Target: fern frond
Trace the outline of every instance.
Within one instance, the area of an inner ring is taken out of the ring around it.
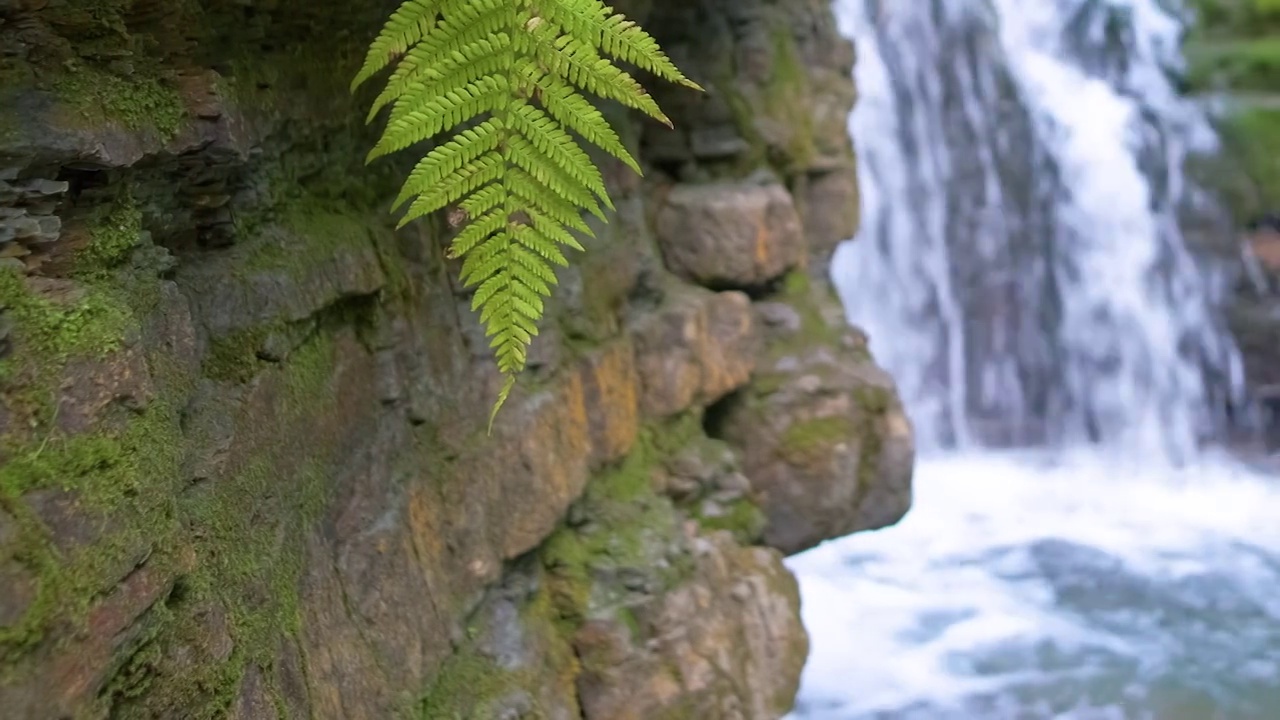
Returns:
[[[637,66],[663,79],[697,90],[703,89],[684,75],[670,60],[661,49],[656,40],[640,27],[620,14],[613,14],[613,9],[598,0],[536,0],[535,5],[539,13],[561,26],[570,35],[590,42],[608,54],[620,60]]]
[[[505,70],[511,63],[511,37],[505,33],[494,33],[478,39],[466,45],[442,54],[413,81],[406,84],[401,95],[396,98],[389,122],[394,124],[407,113],[421,106],[424,99],[455,92],[480,79]]]
[[[399,222],[398,227],[402,227],[412,220],[443,208],[449,204],[475,191],[486,184],[500,179],[506,170],[500,155],[494,152],[490,152],[465,165],[442,183],[419,195]]]
[[[509,6],[500,5],[494,8],[479,6],[475,9],[484,11],[474,17],[461,19],[447,18],[434,26],[435,31],[425,35],[422,41],[407,52],[392,74],[384,90],[372,103],[368,119],[370,123],[381,108],[404,95],[410,84],[422,79],[442,57],[498,32],[510,25],[511,10]]]
[[[512,167],[507,170],[511,177],[509,191],[521,201],[523,210],[535,210],[565,226],[582,232],[590,237],[594,237],[592,230],[583,219],[578,208],[568,201],[541,185],[533,178],[517,167]]]
[[[501,211],[492,211],[483,216],[472,221],[455,237],[450,246],[450,256],[460,257],[471,251],[478,245],[506,227],[507,219]]]
[[[528,104],[520,104],[515,107],[509,117],[514,130],[518,132],[554,166],[562,168],[578,183],[599,197],[610,210],[614,209],[605,187],[602,175],[589,156],[564,129],[539,108]]]
[[[366,81],[389,65],[394,60],[420,41],[435,25],[439,2],[435,0],[408,0],[394,12],[379,35],[369,47],[364,64],[350,84],[353,92]]]
[[[492,112],[510,101],[510,88],[506,77],[490,75],[469,83],[461,89],[430,98],[393,123],[389,123],[382,138],[369,153],[367,161],[408,147],[456,126],[483,113]]]
[[[586,210],[601,220],[606,219],[603,212],[587,186],[573,179],[569,169],[557,165],[549,158],[541,153],[523,138],[517,135],[513,135],[508,138],[507,150],[512,163],[526,172],[553,192],[582,209]]]
[[[463,131],[446,143],[431,150],[413,169],[393,204],[393,208],[398,208],[411,197],[422,194],[442,182],[465,166],[497,148],[503,138],[499,121],[489,118],[475,127]]]
[[[460,212],[464,223],[449,245],[448,256],[461,259],[460,281],[475,290],[470,307],[478,313],[500,372],[506,376],[490,417],[490,426],[522,370],[556,280],[555,268],[568,265],[565,248],[582,251],[579,235],[593,236],[583,211],[606,221],[605,209],[614,209],[602,174],[578,139],[593,144],[639,173],[641,168],[602,113],[581,93],[585,92],[632,107],[670,126],[670,122],[639,82],[610,59],[628,63],[665,79],[700,90],[670,62],[651,36],[598,0],[405,0],[374,41],[352,84],[353,90],[375,74],[395,64],[385,87],[370,105],[369,120],[391,107],[383,135],[367,155],[370,161],[448,132],[452,136],[424,154],[407,177],[392,207],[408,204],[399,225],[449,206]]]
[[[513,234],[521,244],[537,254],[545,260],[562,267],[568,266],[568,261],[555,241],[528,225],[520,225],[513,229]]]
[[[550,30],[543,30],[541,25],[533,34],[536,57],[549,72],[601,97],[641,111],[670,127],[671,123],[640,84],[630,75],[599,55],[591,45],[571,36],[563,35],[553,38]]]
[[[626,149],[618,136],[599,110],[560,78],[538,73],[532,80],[539,92],[539,96],[547,113],[567,129],[572,130],[621,161],[638,174],[642,172],[639,165]]]

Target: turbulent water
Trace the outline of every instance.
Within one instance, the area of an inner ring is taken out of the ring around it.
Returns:
[[[1226,407],[1240,395],[1240,361],[1214,310],[1221,284],[1189,252],[1176,220],[1188,206],[1205,202],[1181,176],[1188,152],[1213,149],[1214,136],[1196,107],[1177,97],[1168,77],[1178,69],[1179,22],[1157,0],[836,0],[843,30],[857,42],[859,101],[849,125],[859,153],[863,225],[858,238],[840,249],[832,269],[851,321],[869,331],[877,358],[895,375],[917,430],[920,448],[914,509],[897,527],[835,541],[794,559],[814,647],[796,717],[814,720],[865,718],[1280,718],[1280,487],[1212,450]]]

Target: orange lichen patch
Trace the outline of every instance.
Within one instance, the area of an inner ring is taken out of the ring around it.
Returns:
[[[639,380],[636,372],[634,350],[631,342],[626,340],[611,345],[587,358],[582,373],[594,463],[599,466],[621,459],[633,446],[639,430],[638,386]]]
[[[757,226],[754,245],[754,256],[757,266],[763,268],[768,266],[771,256],[772,245],[770,241],[771,235],[768,227],[763,223]]]
[[[589,452],[588,419],[581,373],[570,373],[556,386],[542,396],[529,402],[527,414],[503,441],[512,445],[511,451],[495,450],[495,456],[519,459],[501,471],[508,476],[518,469],[524,481],[507,488],[524,496],[511,495],[506,502],[515,503],[502,521],[506,523],[500,551],[505,558],[514,558],[535,547],[548,535],[570,503],[580,495],[587,481]]]
[[[709,299],[704,308],[706,329],[700,354],[702,369],[701,395],[705,402],[712,402],[747,383],[755,366],[754,357],[758,340],[749,298],[739,292],[722,292]]]

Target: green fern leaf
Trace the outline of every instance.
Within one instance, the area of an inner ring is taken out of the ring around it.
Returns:
[[[538,12],[564,28],[569,35],[586,40],[619,60],[633,64],[666,80],[700,90],[700,86],[687,78],[670,60],[651,36],[637,25],[598,0],[537,0],[536,5]]]
[[[364,64],[351,83],[351,88],[353,92],[362,84],[387,66],[398,56],[402,55],[412,46],[416,44],[434,27],[437,17],[438,2],[434,0],[407,0],[400,8],[395,11],[369,49]]]
[[[622,161],[638,174],[642,172],[639,165],[626,149],[617,135],[598,109],[558,77],[540,74],[533,79],[546,112],[567,129],[572,130],[588,141]]]
[[[393,14],[371,46],[352,83],[353,91],[369,78],[394,64],[386,85],[371,104],[369,120],[391,108],[382,136],[368,154],[369,161],[449,132],[451,136],[426,152],[407,177],[392,207],[408,205],[399,224],[454,205],[465,222],[449,245],[448,256],[461,259],[460,282],[475,290],[470,307],[478,313],[500,372],[506,376],[490,416],[490,425],[513,388],[556,282],[555,268],[569,264],[564,249],[583,250],[577,234],[592,236],[584,211],[606,221],[605,209],[614,209],[601,172],[578,141],[582,138],[640,173],[640,167],[601,112],[583,96],[584,92],[634,108],[670,126],[670,122],[639,82],[613,62],[625,62],[667,80],[700,89],[674,66],[649,34],[598,0],[407,0]]]
[[[434,65],[450,53],[496,34],[509,25],[510,8],[500,5],[496,8],[476,7],[482,13],[466,20],[460,27],[453,17],[435,25],[436,31],[426,35],[422,41],[407,52],[394,71],[382,93],[372,103],[368,119],[370,123],[381,108],[403,96],[412,83],[420,81],[429,76]]]
[[[502,139],[501,126],[495,119],[491,118],[473,128],[467,129],[446,143],[430,151],[413,169],[393,204],[393,208],[398,208],[411,197],[422,194],[441,183],[470,163],[497,149]]]

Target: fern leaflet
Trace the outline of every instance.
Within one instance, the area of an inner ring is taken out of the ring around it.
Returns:
[[[393,65],[387,85],[371,104],[369,120],[390,106],[389,120],[368,161],[449,132],[453,136],[429,150],[412,170],[393,206],[409,205],[399,224],[455,205],[467,220],[450,244],[449,256],[462,259],[461,281],[474,292],[471,309],[478,311],[504,381],[489,418],[490,426],[526,364],[528,351],[556,279],[553,267],[568,265],[564,249],[583,250],[572,231],[592,235],[583,211],[605,220],[605,209],[613,209],[602,175],[575,135],[640,171],[640,167],[599,110],[583,95],[584,91],[638,110],[670,127],[670,122],[640,83],[615,62],[629,63],[666,80],[701,90],[678,70],[648,33],[598,0],[404,0],[370,46],[365,62],[352,82],[352,90]]]

